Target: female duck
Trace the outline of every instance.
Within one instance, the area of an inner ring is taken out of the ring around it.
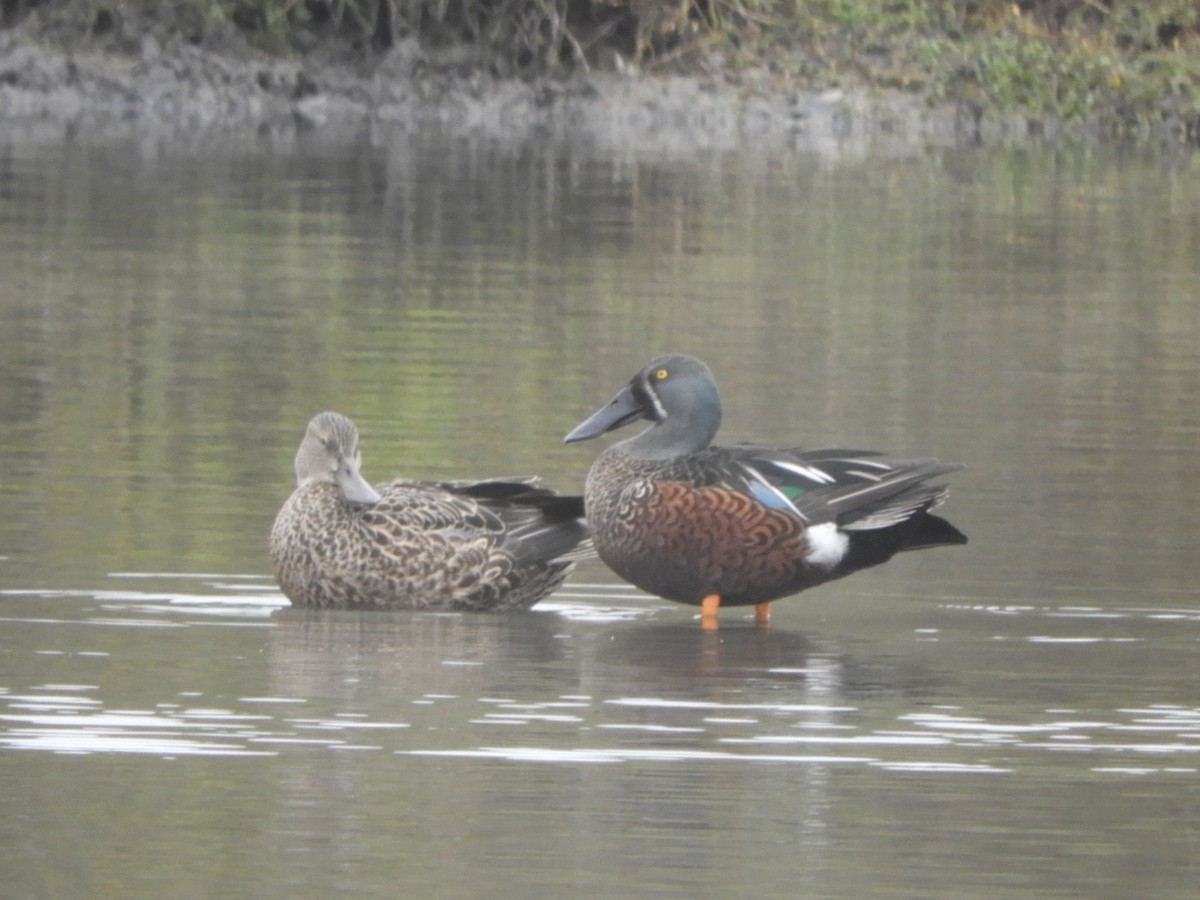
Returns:
[[[580,496],[562,496],[535,486],[536,479],[470,482],[393,481],[372,487],[362,478],[357,429],[347,417],[326,411],[312,418],[294,460],[298,486],[277,515],[270,538],[270,554],[280,587],[295,606],[339,608],[474,610],[528,609],[559,586],[573,569],[573,560],[592,555]]]
[[[930,459],[895,459],[871,451],[774,449],[745,444],[722,447],[710,446],[721,420],[720,400],[708,366],[691,356],[671,355],[654,358],[607,404],[570,432],[565,442],[586,440],[644,419],[652,423],[647,429],[602,451],[591,466],[585,487],[585,504],[598,556],[616,573],[640,588],[671,600],[701,606],[701,625],[713,629],[719,605],[756,605],[756,622],[767,623],[770,601],[885,561],[900,550],[966,542],[966,537],[946,521],[928,513],[946,497],[946,487],[928,481],[963,467]]]

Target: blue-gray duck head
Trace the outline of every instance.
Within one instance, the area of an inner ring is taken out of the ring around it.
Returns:
[[[643,458],[665,458],[697,452],[710,444],[720,426],[721,406],[715,383],[708,367],[698,359],[683,355],[663,355],[655,358],[645,365],[614,398],[571,431],[564,439],[567,443],[590,439],[641,420],[651,421],[651,427],[622,444],[627,453]]]

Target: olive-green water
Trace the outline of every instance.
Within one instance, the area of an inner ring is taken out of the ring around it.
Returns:
[[[5,898],[258,897],[1192,897],[1200,876],[1200,158],[1070,149],[972,148],[886,153],[605,154],[554,142],[521,147],[398,132],[331,136],[20,140],[0,144],[0,874]],[[562,446],[561,437],[655,353],[672,350],[701,355],[715,371],[725,404],[724,440],[872,448],[965,461],[945,511],[971,544],[913,554],[776,604],[772,629],[755,630],[746,609],[725,610],[719,633],[700,631],[691,608],[644,596],[592,562],[528,616],[298,614],[273,587],[265,536],[293,481],[291,459],[309,416],[332,407],[359,424],[368,479],[538,474],[559,490],[578,491],[597,444]]]

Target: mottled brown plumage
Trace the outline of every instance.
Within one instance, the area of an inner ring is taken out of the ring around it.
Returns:
[[[582,514],[582,497],[561,496],[535,485],[535,479],[471,482],[429,482],[398,480],[370,487],[361,481],[356,431],[348,419],[335,413],[322,413],[312,419],[296,458],[298,486],[278,514],[271,534],[270,553],[280,586],[294,605],[306,607],[493,611],[527,609],[558,587],[572,570],[573,560],[592,554]]]

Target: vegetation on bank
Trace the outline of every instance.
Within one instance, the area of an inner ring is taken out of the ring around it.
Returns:
[[[81,36],[104,37],[148,28],[196,43],[217,43],[234,31],[253,44],[275,53],[303,53],[334,45],[368,61],[409,35],[431,44],[472,43],[505,75],[632,64],[644,71],[721,71],[732,77],[747,72],[806,87],[875,86],[913,92],[933,102],[957,102],[978,116],[1006,115],[1098,124],[1118,135],[1166,125],[1190,141],[1200,141],[1200,5],[1193,0],[741,0],[0,0],[0,26],[12,27],[28,20]]]

